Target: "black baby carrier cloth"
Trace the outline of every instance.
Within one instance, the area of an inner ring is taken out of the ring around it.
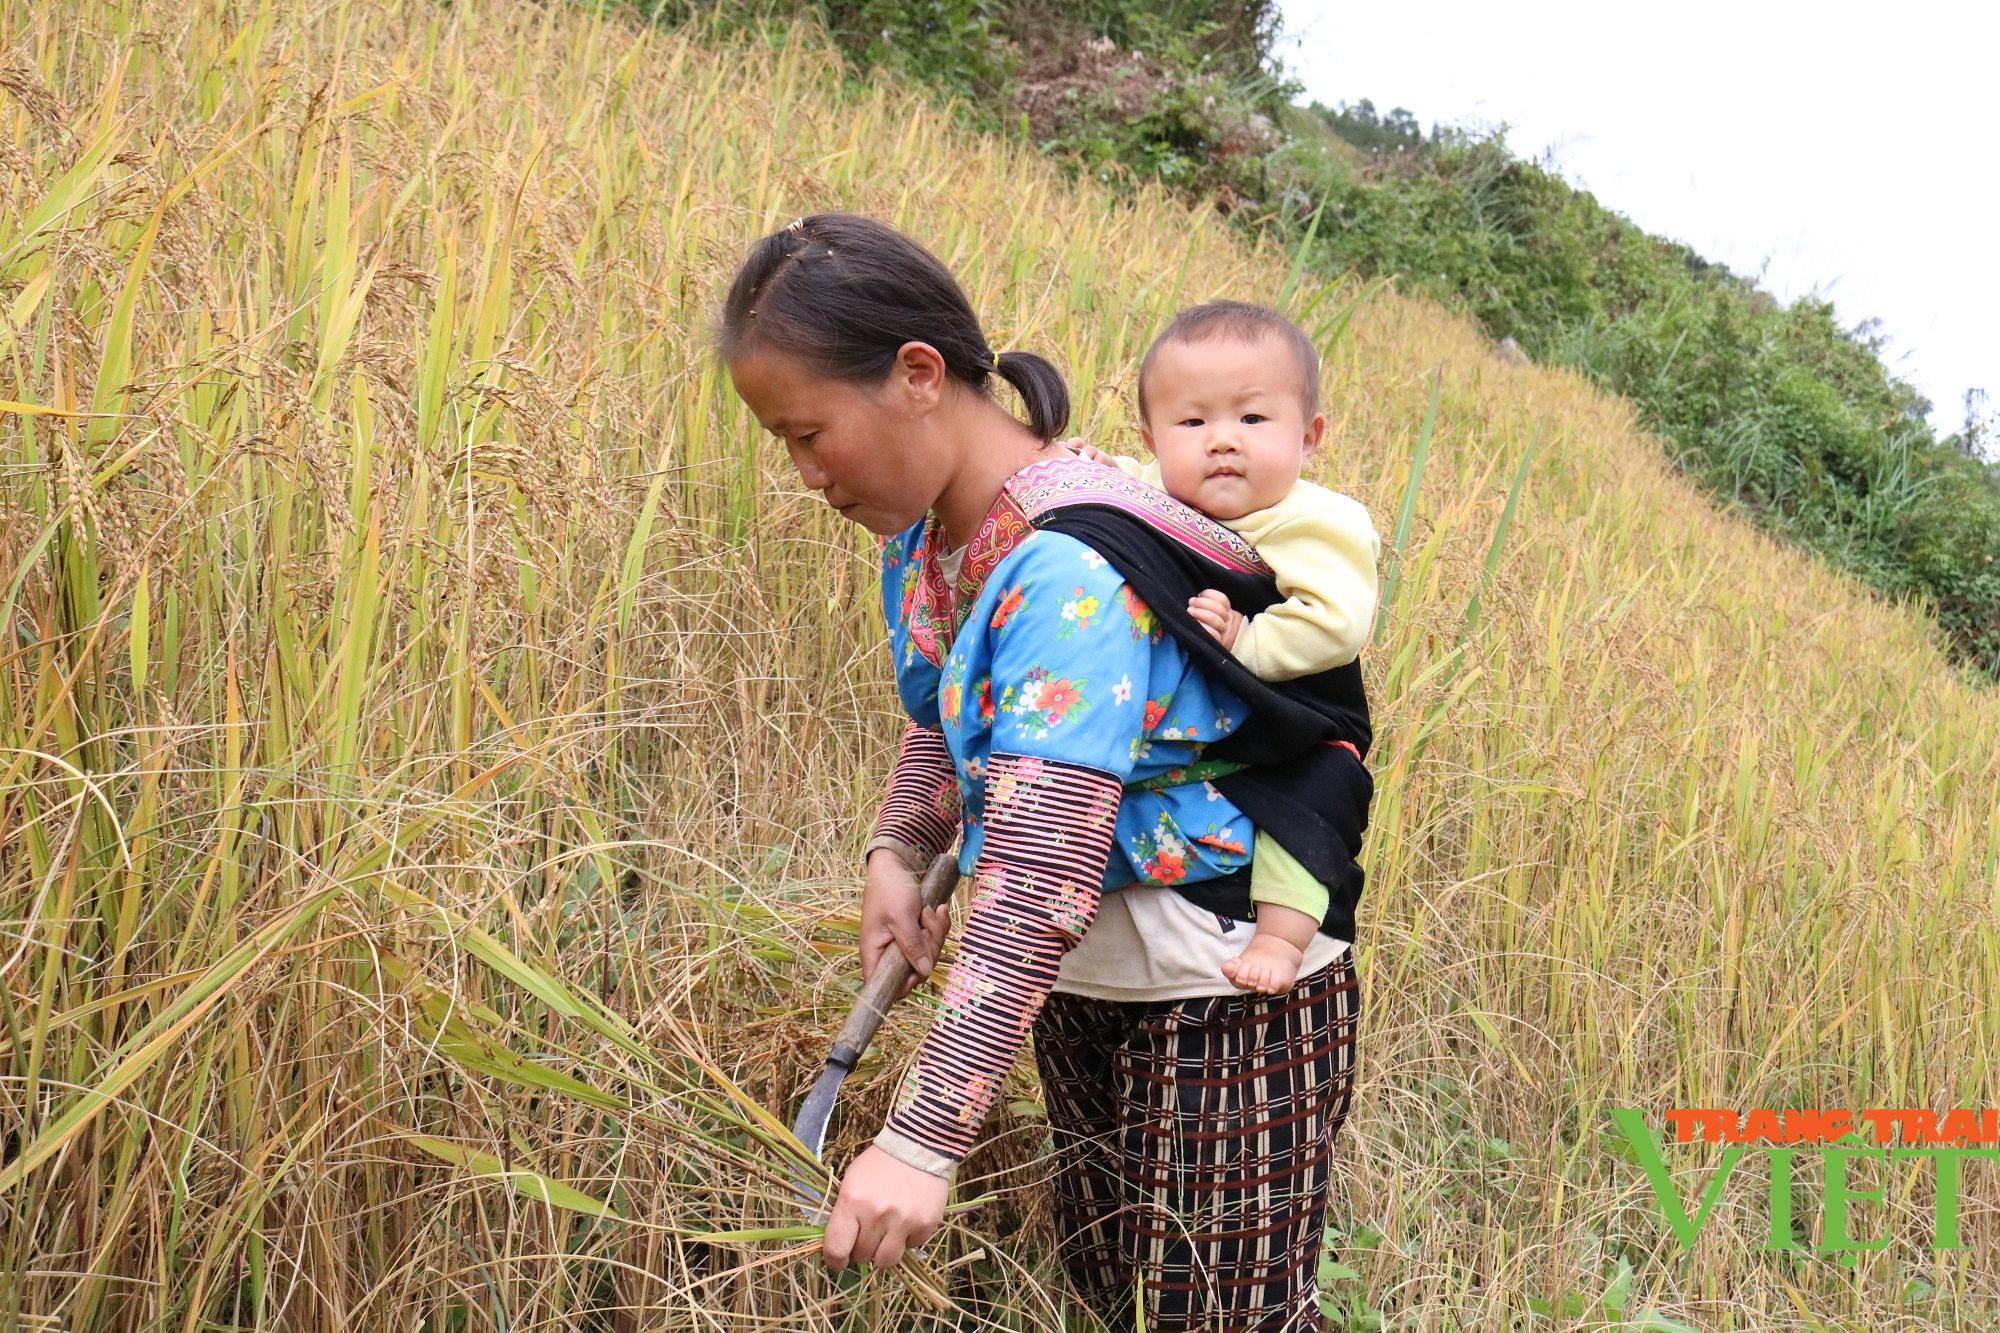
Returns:
[[[1355,941],[1355,910],[1363,891],[1364,873],[1358,861],[1374,786],[1363,762],[1373,739],[1359,662],[1289,681],[1263,681],[1244,667],[1186,610],[1190,598],[1211,587],[1224,593],[1238,612],[1252,616],[1281,600],[1273,577],[1229,567],[1202,554],[1140,515],[1110,503],[1059,504],[1029,517],[1035,527],[1072,536],[1095,550],[1116,568],[1201,669],[1233,690],[1253,712],[1232,734],[1205,747],[1202,759],[1244,766],[1208,780],[1263,832],[1271,836],[1329,891],[1330,904],[1319,931],[1340,940]],[[1227,877],[1172,887],[1202,908],[1239,920],[1252,919],[1248,869]]]

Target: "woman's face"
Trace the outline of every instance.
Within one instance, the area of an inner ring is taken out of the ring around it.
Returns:
[[[879,385],[867,386],[818,374],[791,355],[771,349],[754,350],[727,365],[736,390],[763,426],[783,441],[805,485],[819,492],[839,514],[884,537],[901,532],[925,516],[950,477],[950,458],[927,428],[945,385],[943,361],[927,344],[906,344],[887,378]]]

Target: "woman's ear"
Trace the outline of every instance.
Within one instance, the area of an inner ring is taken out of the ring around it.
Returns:
[[[890,370],[886,386],[914,412],[925,413],[935,408],[942,399],[949,373],[942,355],[932,345],[919,341],[904,343],[898,351]]]

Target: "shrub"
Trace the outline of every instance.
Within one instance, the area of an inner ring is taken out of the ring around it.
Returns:
[[[1397,277],[1403,286],[1466,309],[1496,338],[1512,337],[1535,358],[1572,366],[1637,403],[1644,421],[1667,441],[1683,469],[1774,532],[1800,543],[1892,596],[1913,596],[1929,602],[1959,658],[2000,676],[2000,474],[1960,442],[1977,428],[1941,441],[1925,419],[1931,405],[1887,371],[1874,324],[1842,328],[1830,302],[1812,295],[1783,305],[1753,283],[1679,245],[1652,236],[1543,167],[1512,156],[1501,135],[1467,136],[1446,131],[1412,149],[1375,152],[1358,170],[1314,182],[1326,207],[1317,233],[1322,265]]]

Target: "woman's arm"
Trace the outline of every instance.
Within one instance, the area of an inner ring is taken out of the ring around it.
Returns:
[[[1052,987],[1063,955],[1080,940],[1095,915],[1122,791],[1120,780],[1109,773],[1027,756],[994,754],[987,772],[986,843],[974,872],[974,900],[939,1012],[896,1097],[887,1125],[844,1176],[823,1244],[828,1265],[838,1271],[853,1257],[877,1264],[895,1264],[907,1248],[921,1244],[941,1223],[951,1172],[968,1152]]]
[[[914,873],[921,874],[933,858],[949,848],[957,837],[961,811],[961,792],[954,763],[941,730],[912,722],[906,729],[864,858],[883,848],[895,852]]]
[[[938,703],[940,669],[916,652],[903,614],[922,567],[927,522],[921,522],[884,542],[881,578],[882,609],[888,629],[899,696],[910,719],[864,857],[866,873],[858,946],[864,976],[871,976],[882,952],[893,944],[900,949],[914,970],[906,991],[928,974],[949,926],[949,909],[920,913],[918,879],[932,858],[949,848],[959,832],[961,794],[954,763],[942,733]]]
[[[825,1252],[836,1267],[850,1256],[884,1263],[919,1241],[941,1220],[945,1181],[973,1141],[1055,980],[1062,956],[1082,938],[1096,912],[1123,789],[1141,743],[1153,653],[1179,651],[1131,619],[1144,610],[1106,561],[1072,538],[1040,533],[993,573],[995,604],[1006,611],[991,617],[992,749],[983,773],[983,841],[964,935],[936,1017],[901,1087],[884,1132],[849,1171],[830,1222]]]
[[[965,932],[933,1025],[899,1092],[878,1145],[908,1164],[945,1176],[968,1151],[1054,982],[1063,955],[1080,940],[1096,913],[1122,791],[1120,778],[1100,770],[1028,756],[995,753],[988,767],[985,845],[974,871],[974,890]]]

